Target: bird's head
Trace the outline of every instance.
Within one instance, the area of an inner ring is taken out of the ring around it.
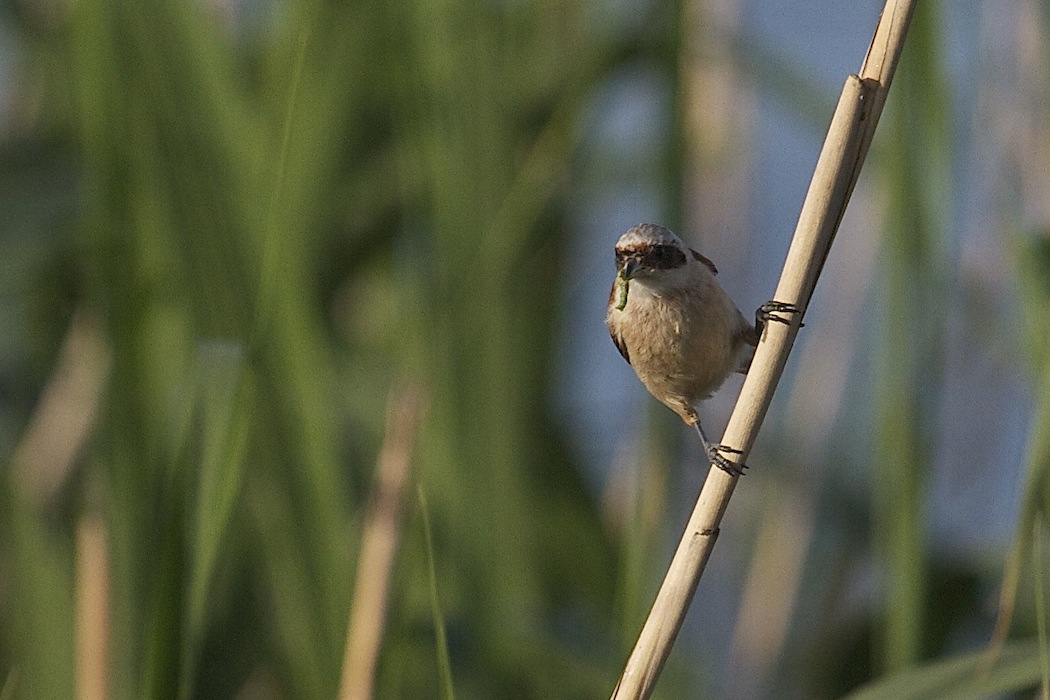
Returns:
[[[666,228],[655,224],[638,224],[622,235],[615,246],[615,252],[618,275],[626,281],[634,279],[647,280],[656,280],[674,275],[671,271],[684,269],[689,263],[692,252],[676,235]]]

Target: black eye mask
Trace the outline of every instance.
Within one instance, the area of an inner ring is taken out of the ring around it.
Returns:
[[[657,245],[651,247],[642,258],[641,263],[646,267],[657,270],[667,270],[680,267],[686,265],[686,256],[678,247],[670,245]]]
[[[634,251],[617,253],[616,257],[617,269],[622,270],[626,262],[631,259],[635,260],[641,268],[653,270],[669,270],[684,266],[687,261],[685,253],[677,247],[672,245],[653,245],[641,251]]]

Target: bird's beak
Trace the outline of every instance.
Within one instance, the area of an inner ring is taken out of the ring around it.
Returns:
[[[640,262],[633,258],[626,261],[621,271],[621,276],[626,280],[631,280],[637,273],[641,266]]]

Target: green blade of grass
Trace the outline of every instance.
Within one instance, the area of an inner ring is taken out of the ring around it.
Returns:
[[[190,516],[193,520],[187,543],[191,553],[191,567],[189,572],[186,633],[183,643],[180,685],[182,698],[191,696],[195,663],[202,646],[206,628],[210,588],[223,546],[227,543],[227,530],[236,503],[241,494],[247,459],[247,447],[249,434],[251,393],[242,349],[234,344],[215,343],[201,348],[197,371],[194,428],[199,434],[194,440],[196,448],[185,467],[198,475]]]
[[[419,488],[419,501],[424,533],[427,558],[427,565],[432,614],[435,636],[439,674],[442,685],[442,697],[446,700],[454,700],[454,689],[446,629],[437,588],[437,582],[433,544],[428,508],[423,488]]]
[[[946,660],[921,666],[886,677],[849,694],[844,700],[961,700],[992,697],[998,694],[1022,691],[1037,686],[1041,679],[1040,640],[1030,640],[1023,642],[1012,642],[1005,647],[994,666],[986,674],[982,672],[986,652],[977,651]]]
[[[882,171],[893,205],[884,239],[886,283],[882,291],[885,306],[884,325],[879,337],[881,355],[876,383],[873,530],[882,567],[883,609],[878,642],[882,666],[891,671],[905,668],[922,658],[927,632],[929,560],[924,521],[926,487],[936,406],[942,383],[941,368],[946,325],[925,312],[931,308],[942,308],[944,291],[948,286],[948,254],[945,249],[949,149],[946,138],[949,115],[942,72],[938,62],[937,13],[933,3],[918,3],[891,97],[891,130]]]

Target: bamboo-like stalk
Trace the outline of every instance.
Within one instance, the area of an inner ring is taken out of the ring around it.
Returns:
[[[789,324],[768,323],[721,443],[741,451],[737,458],[741,464],[746,459],[770,403],[821,270],[855,184],[883,108],[914,9],[915,0],[888,0],[859,74],[848,76],[838,103],[807,194],[774,299],[794,305],[800,312],[791,316]],[[719,526],[737,480],[718,468],[711,469],[656,599],[612,696],[616,700],[649,698],[672,647],[719,532]]]
[[[12,471],[23,495],[35,505],[41,506],[49,502],[61,488],[73,470],[77,457],[92,433],[109,377],[111,361],[110,350],[89,313],[80,309],[73,317],[62,344],[56,366],[43,390],[23,436],[12,458]]]
[[[370,503],[363,527],[361,548],[350,615],[339,696],[340,700],[364,700],[373,697],[373,684],[385,623],[390,580],[400,539],[405,498],[410,479],[410,466],[423,400],[417,387],[412,386],[392,393],[387,415],[386,435],[380,454]]]
[[[98,516],[86,515],[78,523],[76,533],[76,695],[79,700],[105,700],[109,695],[110,602],[109,553],[106,526]]]

